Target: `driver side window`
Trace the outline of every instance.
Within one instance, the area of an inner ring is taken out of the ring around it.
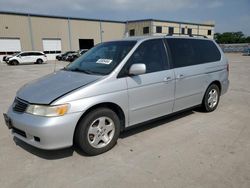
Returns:
[[[129,68],[134,64],[141,64],[141,63],[146,65],[146,73],[150,73],[160,71],[166,70],[168,67],[167,57],[164,45],[162,39],[152,39],[154,40],[149,40],[142,43],[135,51],[127,62],[125,66],[121,72],[121,76],[128,72]]]

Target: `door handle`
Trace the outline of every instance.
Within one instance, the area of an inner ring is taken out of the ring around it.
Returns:
[[[172,79],[169,75],[168,77],[164,77],[163,81],[164,79],[164,82],[168,82],[172,80]]]
[[[179,76],[178,74],[176,78],[179,79],[183,79],[184,77],[184,75],[183,74],[179,74]]]

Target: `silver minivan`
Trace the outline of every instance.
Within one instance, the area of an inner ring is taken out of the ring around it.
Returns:
[[[68,147],[76,144],[86,153],[90,155],[96,155],[107,151],[115,145],[119,136],[120,132],[131,126],[135,125],[189,108],[199,106],[206,112],[214,111],[219,103],[220,96],[227,91],[229,84],[228,76],[229,72],[228,63],[223,53],[216,43],[212,40],[204,38],[165,36],[167,37],[128,38],[117,41],[105,42],[97,45],[75,61],[59,71],[48,75],[23,86],[17,93],[14,102],[4,116],[7,126],[11,129],[14,136],[33,146],[43,149],[56,149]]]

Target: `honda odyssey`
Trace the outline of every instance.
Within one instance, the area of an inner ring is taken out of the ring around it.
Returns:
[[[82,150],[90,155],[96,155],[107,151],[115,145],[119,136],[120,132],[131,126],[150,120],[168,115],[192,107],[201,106],[205,112],[211,112],[215,110],[219,102],[220,96],[227,91],[229,84],[228,76],[229,72],[228,62],[218,45],[212,40],[204,38],[167,36],[165,37],[128,38],[121,40],[101,43],[92,48],[79,58],[61,70],[43,77],[23,86],[17,93],[14,101],[6,114],[4,114],[6,124],[11,129],[14,136],[33,146],[48,150],[69,147],[75,144]]]

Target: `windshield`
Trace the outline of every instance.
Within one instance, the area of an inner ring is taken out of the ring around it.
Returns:
[[[133,47],[136,43],[136,41],[116,41],[114,42],[108,42],[102,43],[96,46],[85,53],[81,57],[77,59],[72,63],[65,67],[65,70],[81,72],[92,74],[106,75],[112,72],[114,69],[123,59]]]
[[[17,52],[11,55],[12,56],[16,56],[20,54],[21,54],[21,52]]]

